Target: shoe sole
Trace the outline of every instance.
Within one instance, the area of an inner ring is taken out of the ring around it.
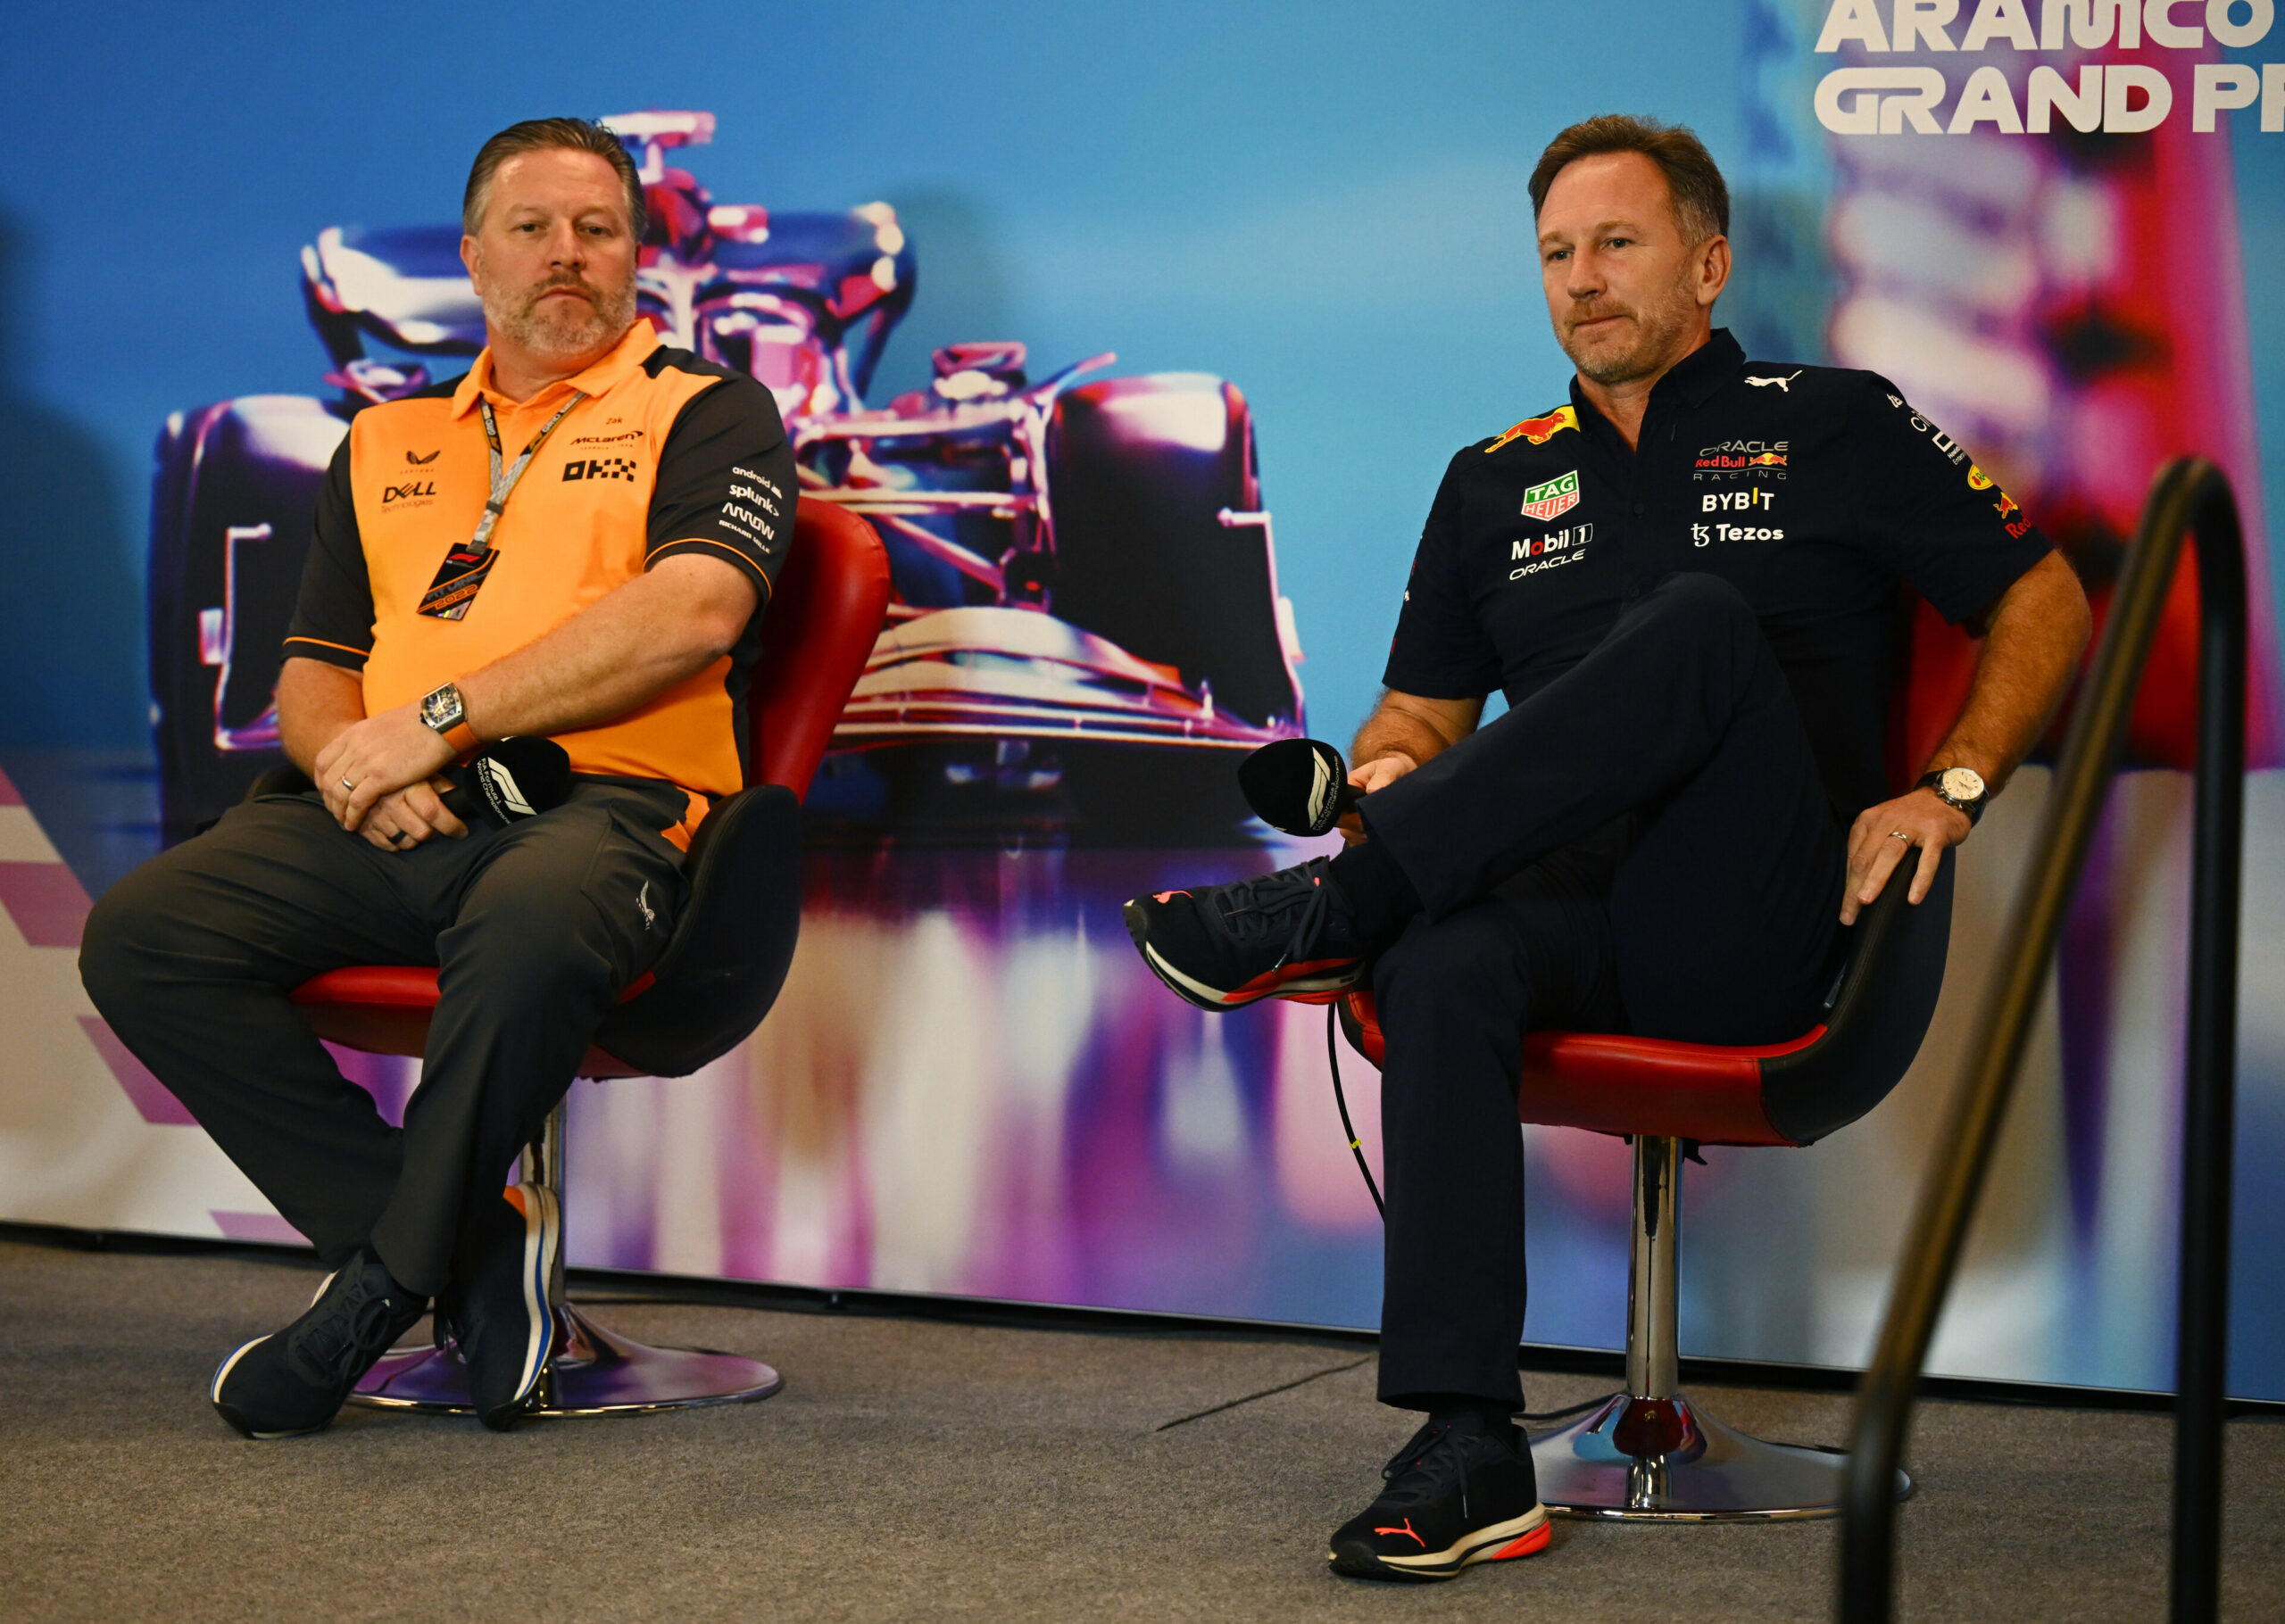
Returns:
[[[1328,1551],[1328,1560],[1334,1570],[1349,1576],[1418,1582],[1447,1579],[1474,1563],[1525,1558],[1545,1549],[1551,1539],[1552,1527],[1544,1505],[1537,1505],[1523,1516],[1473,1531],[1447,1550],[1408,1556],[1390,1556],[1361,1550]]]
[[[1298,993],[1338,992],[1354,986],[1362,979],[1361,965],[1353,962],[1337,971],[1297,978],[1257,992],[1226,992],[1194,980],[1165,960],[1147,940],[1148,918],[1137,903],[1123,904],[1123,915],[1130,933],[1149,968],[1171,990],[1198,1007],[1217,1013],[1236,1009],[1262,999]]]
[[[524,1185],[518,1188],[525,1204],[525,1233],[521,1275],[525,1314],[529,1329],[526,1351],[514,1398],[505,1404],[485,1412],[480,1418],[487,1427],[503,1430],[528,1404],[553,1350],[555,1335],[554,1318],[547,1298],[553,1256],[560,1238],[560,1211],[553,1191],[544,1186]]]

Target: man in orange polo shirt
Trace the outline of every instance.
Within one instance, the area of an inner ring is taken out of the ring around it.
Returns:
[[[599,1021],[666,947],[682,900],[681,855],[710,799],[743,788],[745,693],[769,592],[793,534],[794,465],[772,397],[754,380],[664,346],[634,307],[644,204],[638,174],[612,135],[580,120],[544,120],[511,126],[480,149],[464,195],[462,254],[486,314],[487,346],[464,377],[359,413],[327,476],[278,694],[284,747],[316,788],[257,799],[121,881],[97,905],[84,936],[82,977],[103,1015],[334,1270],[307,1313],[224,1361],[210,1396],[228,1423],[254,1438],[324,1427],[362,1373],[430,1305],[459,1331],[480,1415],[502,1429],[527,1405],[553,1344],[544,1288],[561,1236],[551,1193],[499,1180],[567,1088]],[[440,988],[420,1086],[396,1131],[336,1067],[287,996],[311,975],[360,962],[437,965]],[[446,770],[491,741],[545,735],[567,751],[575,777],[562,805],[501,825],[465,825],[443,802]]]

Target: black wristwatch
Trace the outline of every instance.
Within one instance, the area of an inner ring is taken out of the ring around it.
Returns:
[[[1973,827],[1990,801],[1990,794],[1985,781],[1973,768],[1954,766],[1928,773],[1919,779],[1915,788],[1929,789],[1943,802],[1965,815]]]
[[[425,695],[420,702],[420,716],[422,722],[446,740],[457,752],[474,749],[478,740],[467,723],[465,701],[456,684],[448,682]]]

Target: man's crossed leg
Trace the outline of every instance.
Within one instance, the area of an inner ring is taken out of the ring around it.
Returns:
[[[1809,1026],[1837,957],[1844,844],[1793,698],[1754,616],[1735,589],[1712,576],[1674,576],[1629,607],[1586,659],[1502,717],[1359,803],[1367,839],[1341,854],[1237,885],[1135,899],[1126,906],[1130,930],[1160,978],[1202,1007],[1229,1008],[1292,988],[1373,982],[1386,1045],[1382,1094],[1388,1203],[1380,1393],[1386,1404],[1429,1413],[1429,1424],[1392,1466],[1389,1490],[1334,1537],[1335,1567],[1383,1577],[1444,1577],[1470,1562],[1529,1554],[1524,1534],[1540,1512],[1519,1437],[1507,1419],[1523,1403],[1516,1361],[1525,1304],[1523,1165],[1514,1107],[1525,1032],[1564,1026],[1723,1044],[1782,1040]]]

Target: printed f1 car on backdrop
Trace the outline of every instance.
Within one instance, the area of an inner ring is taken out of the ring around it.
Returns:
[[[1362,7],[1155,8],[1146,20],[1012,4],[939,12],[859,4],[757,26],[735,8],[693,5],[658,23],[699,48],[627,70],[616,13],[578,4],[541,36],[417,7],[401,24],[455,44],[385,92],[341,28],[247,12],[37,20],[1,71],[21,116],[69,150],[0,184],[0,382],[12,510],[0,739],[0,1218],[274,1239],[284,1228],[87,1009],[68,969],[87,895],[230,799],[274,746],[275,650],[316,472],[358,405],[457,368],[479,330],[452,254],[457,178],[483,133],[535,111],[661,109],[622,124],[654,189],[644,305],[662,328],[770,384],[798,439],[808,495],[864,511],[892,548],[899,595],[817,795],[803,945],[785,998],[752,1044],[693,1079],[582,1087],[574,1096],[575,1262],[1355,1325],[1375,1317],[1378,1239],[1327,1098],[1319,1017],[1293,1007],[1205,1018],[1142,974],[1116,917],[1123,896],[1287,863],[1302,850],[1235,823],[1225,764],[1300,725],[1341,737],[1367,708],[1413,534],[1449,450],[1561,399],[1566,369],[1541,316],[1523,183],[1541,140],[1571,118],[1619,105],[1694,123],[1732,173],[1741,276],[1722,312],[1758,357],[1876,366],[2056,535],[2099,595],[2150,468],[2180,448],[2216,455],[2257,512],[2280,402],[2276,359],[2285,297],[2242,277],[2231,205],[2260,245],[2285,249],[2285,167],[2263,142],[2265,4],[2041,6],[2005,0],[1745,0],[1731,11],[1622,5],[1626,61],[1566,56],[1503,6],[1429,7],[1397,42]],[[2162,662],[2059,976],[2060,998],[1935,1365],[1951,1371],[2155,1387],[2167,1381],[2186,671]],[[1860,1360],[1977,978],[2044,785],[2031,768],[1967,850],[1947,1005],[1915,1075],[1861,1128],[1797,1156],[1717,1152],[1694,1177],[1690,1351],[1840,1363]],[[1532,1131],[1535,1339],[1614,1346],[1621,1325],[1624,1148],[1583,1134]],[[2285,804],[2264,772],[2251,803],[2240,1260],[2281,1242],[2285,946],[2263,935],[2285,879]],[[2240,1262],[2233,1389],[2285,1394],[2279,1290]],[[1965,651],[1924,618],[1905,733],[1924,739],[1957,696]],[[2264,607],[2254,734],[2264,766],[2276,755],[2275,623]],[[400,1110],[417,1068],[354,1057],[351,1074]],[[148,674],[127,658],[148,608]],[[110,86],[100,114],[65,90]]]

